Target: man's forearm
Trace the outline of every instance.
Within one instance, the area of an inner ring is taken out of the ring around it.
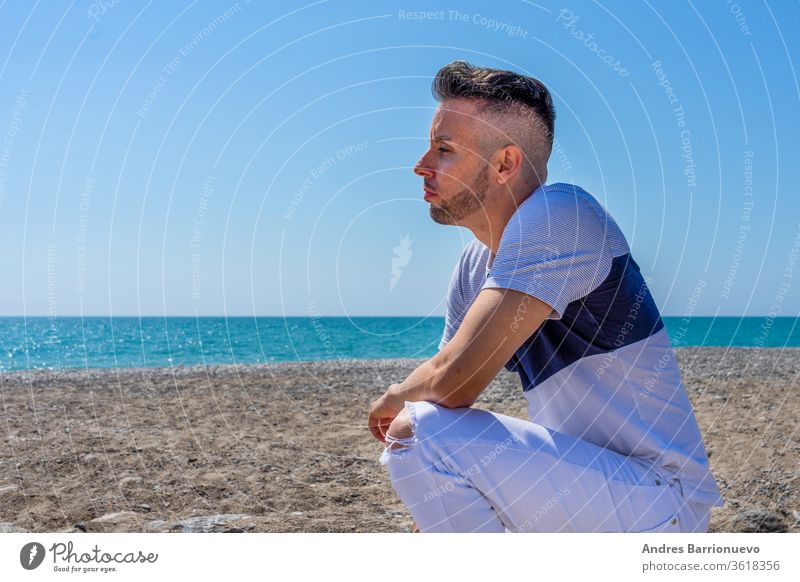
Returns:
[[[409,401],[427,401],[437,403],[451,408],[471,405],[474,399],[470,396],[471,392],[470,387],[466,385],[468,378],[459,378],[458,371],[467,372],[460,367],[452,365],[441,351],[439,353],[419,366],[401,383],[393,385],[390,389],[397,397]]]

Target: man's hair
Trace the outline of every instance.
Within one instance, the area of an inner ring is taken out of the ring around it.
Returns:
[[[441,68],[434,79],[432,89],[434,97],[439,101],[447,99],[474,99],[480,103],[479,110],[502,114],[513,112],[527,117],[534,127],[537,127],[546,138],[548,145],[552,147],[554,132],[555,112],[550,94],[544,84],[537,79],[510,71],[475,66],[459,59]]]

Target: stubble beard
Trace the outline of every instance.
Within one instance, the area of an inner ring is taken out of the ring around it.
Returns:
[[[477,176],[472,187],[464,189],[448,200],[442,202],[440,206],[431,204],[429,211],[432,219],[439,224],[448,225],[453,225],[473,214],[484,209],[483,201],[485,197],[489,179],[489,166],[487,165]]]

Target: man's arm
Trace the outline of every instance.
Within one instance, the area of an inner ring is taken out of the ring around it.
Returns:
[[[549,305],[530,295],[510,289],[487,288],[480,291],[465,316],[455,335],[436,355],[418,367],[401,384],[393,384],[371,407],[369,426],[373,434],[380,440],[389,424],[402,408],[404,401],[430,401],[450,408],[470,406],[526,340],[532,336],[553,310]]]

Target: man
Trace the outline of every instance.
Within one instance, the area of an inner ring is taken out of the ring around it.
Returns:
[[[458,61],[441,68],[432,86],[439,105],[433,117],[429,147],[413,170],[424,179],[424,197],[435,222],[469,228],[475,236],[464,251],[451,279],[444,334],[438,353],[372,403],[368,423],[374,437],[387,444],[379,461],[388,467],[393,486],[422,532],[622,532],[699,532],[707,530],[710,507],[723,505],[661,316],[617,223],[589,193],[571,184],[546,185],[547,165],[553,142],[554,110],[548,90],[538,80],[512,72],[478,67]],[[530,422],[470,407],[503,366],[520,374]]]

